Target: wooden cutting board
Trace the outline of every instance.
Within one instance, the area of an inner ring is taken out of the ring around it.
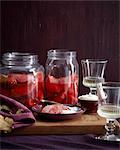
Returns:
[[[33,135],[54,134],[87,134],[91,133],[96,134],[100,134],[104,132],[105,119],[103,118],[102,118],[96,114],[92,114],[88,115],[89,114],[85,114],[80,117],[75,119],[69,120],[60,121],[54,122],[50,122],[39,120],[38,120],[32,125],[28,127],[25,127],[14,130],[12,134],[15,135],[30,135],[35,134]]]

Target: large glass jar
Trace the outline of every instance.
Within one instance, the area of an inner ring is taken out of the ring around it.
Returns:
[[[57,49],[59,50],[49,50],[48,53],[48,57],[46,63],[46,77],[45,81],[46,89],[46,99],[54,101],[65,104],[76,104],[78,101],[78,86],[79,74],[79,70],[78,63],[76,59],[76,52],[74,51],[65,50],[61,50]]]
[[[5,95],[9,97],[13,98],[18,101],[22,103],[28,107],[31,108],[34,104],[38,103],[42,98],[43,100],[44,92],[44,70],[43,66],[39,65],[38,60],[38,56],[30,53],[23,53],[13,52],[11,53],[7,53],[3,54],[2,61],[2,66],[0,70],[0,90],[1,94]]]

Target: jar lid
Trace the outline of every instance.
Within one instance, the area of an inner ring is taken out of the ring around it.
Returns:
[[[53,50],[49,50],[48,53],[48,57],[60,58],[64,58],[63,59],[67,57],[76,57],[76,51],[75,50],[61,49],[51,49]]]
[[[37,63],[38,61],[38,55],[36,55],[32,53],[28,53],[14,52],[6,52],[8,53],[4,53],[2,57],[2,63],[5,65],[10,65],[8,66],[12,65],[10,66],[14,65],[12,66],[17,65],[32,65]]]

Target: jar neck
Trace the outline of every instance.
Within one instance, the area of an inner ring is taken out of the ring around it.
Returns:
[[[11,53],[7,53],[3,54],[2,59],[2,64],[9,67],[16,66],[31,66],[39,64],[38,63],[38,56],[31,53],[23,53],[17,52],[13,52]]]
[[[48,52],[48,56],[47,54],[48,58],[55,59],[61,59],[72,58],[76,57],[76,51],[70,50],[60,49],[57,49],[53,50],[49,50]]]

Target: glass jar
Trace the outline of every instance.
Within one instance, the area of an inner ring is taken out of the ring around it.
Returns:
[[[43,100],[44,92],[44,70],[43,66],[39,65],[38,60],[38,56],[31,53],[25,53],[13,52],[11,53],[7,53],[3,54],[2,61],[2,66],[0,70],[0,90],[1,94],[2,94],[15,99],[16,100],[22,103],[28,107],[29,108],[31,108],[34,104],[38,103],[42,98]]]
[[[46,89],[46,99],[54,101],[65,104],[76,104],[78,101],[78,88],[79,72],[79,68],[78,63],[76,59],[76,51],[62,50],[57,49],[59,50],[50,50],[49,49],[47,57],[48,56],[46,63],[46,77],[45,81]]]

